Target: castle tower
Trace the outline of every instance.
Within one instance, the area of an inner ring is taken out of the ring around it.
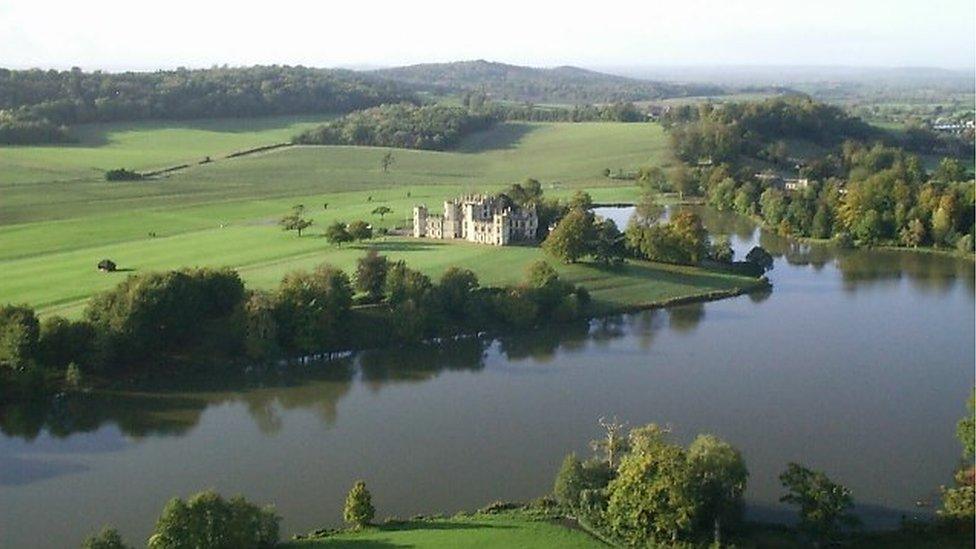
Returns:
[[[428,213],[427,207],[423,205],[413,207],[413,234],[415,238],[425,237],[426,233],[426,229]]]
[[[456,200],[444,201],[444,238],[454,239],[462,237],[462,220],[460,208]]]

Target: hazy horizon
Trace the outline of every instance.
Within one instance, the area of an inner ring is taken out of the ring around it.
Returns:
[[[0,63],[9,68],[78,68],[114,71],[270,64],[324,67],[384,67],[478,59],[538,67],[570,65],[600,70],[609,67],[655,68],[808,67],[895,68],[929,67],[968,72],[976,65],[976,43],[973,39],[976,7],[972,1],[948,0],[934,9],[916,2],[869,0],[858,1],[826,0],[816,6],[760,0],[725,3],[689,0],[662,8],[638,2],[601,3],[598,10],[561,9],[503,0],[475,14],[458,12],[454,3],[430,0],[404,5],[321,5],[298,2],[278,2],[273,10],[248,10],[226,0],[202,3],[178,0],[162,5],[143,6],[116,0],[100,2],[95,10],[90,5],[39,1],[0,4]]]

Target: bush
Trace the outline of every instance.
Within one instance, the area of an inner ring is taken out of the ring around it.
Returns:
[[[137,172],[128,170],[124,168],[117,168],[119,169],[108,170],[105,174],[106,181],[136,181],[144,179],[143,175]]]
[[[260,508],[238,496],[227,501],[211,490],[194,495],[186,501],[176,498],[167,503],[148,542],[149,549],[195,549],[199,548],[222,549],[258,549],[274,547],[278,543],[280,518],[271,507]]]

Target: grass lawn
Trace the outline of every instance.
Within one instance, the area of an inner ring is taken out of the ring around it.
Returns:
[[[0,146],[0,189],[13,184],[38,183],[58,180],[101,179],[104,170],[121,167],[138,170],[157,169],[179,164],[200,162],[205,156],[217,158],[236,151],[266,144],[287,141],[296,133],[329,119],[331,115],[305,115],[301,116],[276,116],[236,119],[208,119],[184,121],[156,121],[91,124],[72,127],[71,134],[78,142],[64,145],[24,146]]]
[[[368,528],[360,532],[341,533],[326,538],[285,543],[282,547],[297,549],[354,547],[359,548],[455,548],[494,547],[517,548],[589,548],[606,547],[602,543],[584,532],[566,527],[556,523],[525,517],[518,513],[504,513],[496,515],[477,515],[438,520],[414,521]]]
[[[0,191],[5,199],[0,203],[0,302],[28,303],[42,314],[79,315],[89,296],[118,284],[129,272],[172,269],[188,266],[227,266],[238,270],[250,287],[273,288],[287,271],[328,262],[352,272],[365,246],[333,247],[319,235],[330,222],[366,219],[378,227],[409,226],[412,207],[423,202],[436,209],[443,200],[462,193],[494,191],[531,176],[543,180],[547,196],[566,196],[582,187],[600,202],[632,201],[637,195],[633,182],[609,180],[601,175],[604,168],[632,170],[641,165],[668,162],[663,129],[653,124],[503,124],[470,137],[454,152],[394,150],[395,163],[388,174],[380,169],[379,160],[387,149],[364,147],[296,147],[232,159],[219,158],[224,152],[284,140],[310,120],[278,117],[249,120],[103,125],[82,128],[83,145],[63,147],[0,147]],[[602,312],[748,285],[748,279],[687,268],[635,263],[613,271],[586,265],[558,266],[564,278],[588,287]],[[519,282],[528,263],[544,256],[538,248],[487,246],[389,237],[372,242],[382,253],[436,277],[453,264],[473,269],[485,285]],[[108,183],[98,174],[69,180],[63,177],[91,162],[142,169],[204,156],[211,155],[217,160],[150,181]],[[276,221],[298,202],[305,205],[314,225],[302,237],[281,231]],[[123,271],[107,275],[96,271],[95,264],[104,257],[115,261]],[[381,204],[394,210],[383,219],[370,213]],[[30,166],[20,180],[3,169]],[[46,167],[35,170],[35,159]]]

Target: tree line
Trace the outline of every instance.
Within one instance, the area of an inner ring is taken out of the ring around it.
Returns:
[[[542,260],[529,266],[523,283],[504,287],[482,286],[473,271],[453,267],[435,281],[401,261],[392,261],[372,250],[359,260],[353,277],[326,263],[311,271],[299,270],[287,273],[274,291],[248,290],[234,270],[205,268],[135,274],[90,300],[82,318],[75,321],[52,315],[41,322],[31,308],[21,305],[0,306],[0,395],[5,397],[55,384],[71,388],[87,376],[109,378],[122,374],[153,374],[223,363],[254,364],[276,359],[384,346],[414,344],[431,338],[492,330],[520,329],[585,317],[590,301],[588,291],[561,279],[556,271]]]
[[[336,112],[347,112],[386,103],[415,100],[414,96],[398,84],[349,71],[275,65],[237,68],[184,69],[150,72],[126,72],[122,73],[86,72],[76,68],[67,71],[47,70],[16,70],[0,69],[0,143],[13,144],[45,143],[71,140],[69,126],[82,123],[125,121],[151,119],[184,119]]]

